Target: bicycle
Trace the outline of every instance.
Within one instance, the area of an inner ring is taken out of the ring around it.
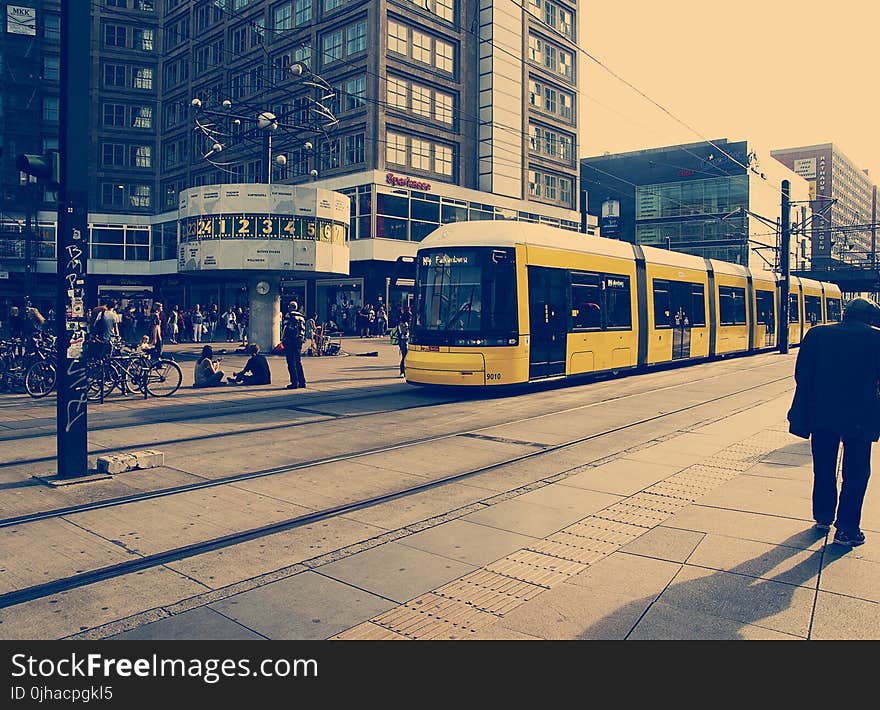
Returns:
[[[141,380],[145,398],[147,394],[156,397],[165,397],[173,395],[179,388],[183,378],[181,369],[177,363],[168,358],[161,357],[157,359],[151,359],[149,366],[141,375]]]

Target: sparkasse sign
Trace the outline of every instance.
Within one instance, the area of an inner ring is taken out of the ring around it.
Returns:
[[[409,177],[398,176],[390,172],[386,174],[386,183],[398,187],[405,187],[418,190],[427,191],[431,190],[431,183],[415,180]]]

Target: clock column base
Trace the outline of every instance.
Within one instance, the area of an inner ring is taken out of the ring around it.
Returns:
[[[280,295],[280,276],[252,276],[248,282],[249,304],[250,308],[248,330],[248,342],[259,344],[261,351],[268,353],[280,342],[281,312]],[[257,286],[261,281],[269,284],[268,293],[263,294],[258,291]]]

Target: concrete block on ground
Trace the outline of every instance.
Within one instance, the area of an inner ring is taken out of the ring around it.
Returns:
[[[109,455],[101,456],[97,458],[97,468],[99,472],[114,474],[121,473],[131,470],[137,466],[137,460],[132,454],[111,454]]]
[[[144,450],[134,452],[113,454],[97,457],[97,470],[104,473],[115,474],[122,473],[136,469],[145,469],[164,465],[164,453],[154,450]]]

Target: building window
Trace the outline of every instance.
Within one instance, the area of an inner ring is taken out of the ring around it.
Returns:
[[[454,100],[453,96],[437,91],[435,93],[435,118],[439,121],[451,125],[453,124],[453,104]]]
[[[343,0],[323,0],[323,12],[328,13],[342,6],[343,4]]]
[[[401,54],[408,55],[408,29],[406,25],[395,21],[388,21],[388,50]]]
[[[123,203],[125,194],[125,186],[112,183],[102,183],[102,204],[106,206],[121,207]]]
[[[404,80],[393,77],[388,77],[387,82],[387,98],[389,107],[397,108],[406,111],[408,108],[408,96],[409,82]]]
[[[541,176],[535,171],[529,171],[529,197],[541,197]]]
[[[415,138],[411,138],[411,160],[412,167],[422,170],[431,171],[431,143],[427,141]]]
[[[412,112],[418,115],[430,118],[432,114],[431,90],[426,87],[415,84],[411,86],[412,106]]]
[[[104,82],[106,86],[126,87],[126,69],[124,65],[107,64],[104,68]]]
[[[310,23],[312,18],[312,0],[294,0],[294,24],[298,27]]]
[[[346,28],[347,40],[346,52],[349,57],[366,49],[366,29],[367,25],[366,20],[361,20]]]
[[[342,56],[342,47],[343,37],[342,30],[340,29],[325,34],[322,39],[322,49],[323,55],[322,60],[322,64],[327,64],[336,61],[341,60]]]
[[[322,170],[327,170],[340,167],[340,141],[338,137],[324,141],[321,146],[320,165]]]
[[[124,166],[124,146],[121,144],[105,143],[102,147],[102,165],[105,166],[119,167]]]
[[[365,162],[365,137],[363,133],[351,135],[345,137],[345,161],[346,165],[357,165]]]
[[[52,41],[60,41],[60,28],[61,26],[60,15],[46,14],[43,18],[43,35],[45,39]]]
[[[130,191],[130,195],[129,200],[132,207],[150,207],[152,203],[151,194],[151,186],[147,185],[132,185]]]
[[[273,8],[273,28],[278,31],[288,30],[292,28],[292,10],[290,2],[285,2]]]
[[[364,76],[359,76],[347,80],[345,83],[345,104],[344,109],[347,111],[354,110],[365,105],[366,101],[366,85]]]
[[[389,107],[409,112],[422,117],[436,120],[449,125],[453,124],[453,113],[454,97],[441,91],[400,78],[388,76],[386,92],[387,102]]]
[[[435,66],[439,69],[449,73],[454,73],[454,46],[450,43],[437,39],[435,51],[436,51]]]
[[[151,146],[130,146],[130,164],[132,167],[143,168],[148,168],[152,167],[152,163]]]
[[[389,132],[386,135],[386,162],[401,165],[407,165],[406,135]]]
[[[143,89],[153,89],[153,68],[147,67],[140,67],[135,69],[133,84],[134,88]]]
[[[248,26],[240,26],[231,30],[231,46],[233,54],[239,54],[245,52],[248,48],[247,44],[248,30]]]
[[[414,30],[412,31],[412,58],[417,61],[427,64],[432,64],[432,51],[433,39],[430,35]]]
[[[59,121],[59,97],[44,97],[42,103],[42,115],[44,120],[51,121]]]
[[[453,157],[452,148],[440,145],[435,145],[435,164],[434,171],[440,174],[448,176],[452,176],[453,172]]]
[[[567,178],[560,178],[559,181],[560,194],[559,192],[560,202],[567,206],[572,205],[572,181]]]
[[[103,106],[103,125],[109,127],[116,126],[120,127],[125,125],[125,106],[122,104],[105,103]]]
[[[126,47],[126,26],[107,24],[104,28],[104,42],[105,46],[118,47]]]
[[[154,30],[149,28],[136,28],[134,31],[134,48],[144,51],[153,51],[154,47]]]
[[[43,55],[43,66],[42,77],[44,80],[57,81],[60,77],[60,57],[56,55]]]

